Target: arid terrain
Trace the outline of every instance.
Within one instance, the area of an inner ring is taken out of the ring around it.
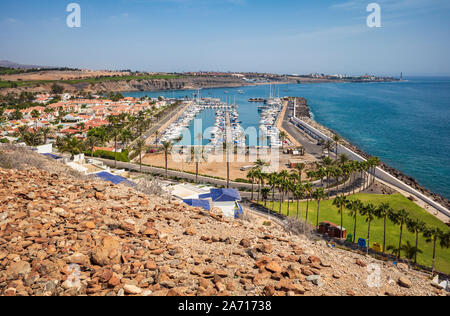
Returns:
[[[24,151],[19,159],[11,160],[15,153],[6,150],[1,153],[0,166],[19,169],[0,169],[0,294],[9,296],[22,295],[104,295],[111,296],[134,295],[177,295],[268,295],[306,295],[446,295],[432,286],[428,275],[412,271],[403,263],[397,266],[336,248],[322,240],[295,234],[296,224],[291,224],[291,230],[286,230],[273,223],[269,225],[258,217],[247,215],[241,221],[224,218],[216,209],[209,213],[160,196],[150,196],[131,188],[72,175],[54,162]]]
[[[202,161],[199,165],[199,174],[209,176],[218,177],[223,179],[227,178],[226,158],[224,154],[223,160],[220,156],[209,156],[207,161]],[[248,170],[240,170],[244,167],[253,167],[255,159],[251,160],[249,156],[241,157],[240,158],[236,154],[230,163],[230,180],[243,179],[247,179]],[[265,172],[279,172],[283,170],[292,170],[287,168],[290,159],[295,158],[295,157],[288,155],[280,154],[278,159],[273,159],[269,156],[258,157],[268,163],[274,161],[275,164],[264,169]],[[194,162],[189,162],[186,155],[183,160],[180,155],[174,160],[169,154],[168,163],[168,168],[174,170],[192,172],[196,172],[196,166]],[[156,153],[154,154],[147,154],[143,159],[143,164],[145,164],[156,167],[165,167],[165,160],[164,153]],[[309,155],[300,158],[306,163],[312,165],[314,158]],[[305,172],[303,176],[307,176]]]

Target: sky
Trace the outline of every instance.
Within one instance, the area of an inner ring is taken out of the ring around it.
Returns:
[[[367,73],[379,75],[399,75],[401,71],[406,75],[450,75],[450,0],[319,0],[78,0],[25,0],[21,1],[3,1],[0,13],[0,59],[28,64],[96,69],[129,69],[141,71],[174,72],[197,71],[243,71],[289,74],[325,73],[354,75]],[[81,28],[68,28],[66,22],[67,15],[66,8],[70,2],[77,2],[81,8]],[[378,3],[381,9],[381,28],[371,28],[367,26],[367,5],[372,2]]]

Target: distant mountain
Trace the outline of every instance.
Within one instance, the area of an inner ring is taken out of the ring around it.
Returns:
[[[5,60],[0,60],[0,67],[10,68],[19,69],[26,69],[45,68],[51,68],[53,67],[34,65],[25,65],[9,61]]]

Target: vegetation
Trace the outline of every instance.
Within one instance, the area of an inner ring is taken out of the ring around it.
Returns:
[[[414,254],[413,261],[417,257],[416,262],[424,266],[433,267],[433,261],[436,269],[444,273],[450,273],[450,252],[447,246],[450,243],[449,238],[449,229],[446,225],[436,218],[402,195],[400,194],[386,195],[364,194],[357,194],[355,195],[347,196],[349,203],[344,210],[343,225],[348,231],[353,232],[353,241],[357,242],[359,238],[367,239],[369,224],[366,220],[367,217],[360,211],[357,212],[357,225],[355,225],[354,213],[350,204],[357,202],[363,207],[372,204],[378,212],[383,205],[389,205],[390,211],[395,212],[405,210],[408,214],[409,221],[418,221],[422,222],[427,226],[423,233],[419,233],[417,250],[421,250]],[[372,247],[374,243],[382,244],[385,239],[386,251],[389,245],[398,245],[393,248],[397,248],[400,240],[400,226],[393,223],[388,217],[386,223],[386,231],[384,228],[384,218],[375,216],[370,223],[370,246]],[[319,222],[328,221],[336,223],[340,223],[340,215],[337,207],[333,204],[333,200],[323,200],[320,204],[320,213]],[[415,247],[416,239],[416,233],[405,230],[402,234],[402,246],[406,245],[408,241]],[[281,214],[288,215],[288,203],[284,202],[280,204],[276,201],[273,207],[276,210],[281,207]],[[305,219],[307,204],[306,200],[300,203],[300,218]],[[308,220],[311,225],[315,225],[317,222],[316,214],[310,214]],[[317,201],[309,201],[309,208],[317,208]],[[401,251],[405,256],[405,250]]]
[[[35,86],[47,84],[67,84],[71,85],[83,83],[94,84],[105,82],[132,81],[131,80],[141,81],[144,80],[152,80],[163,79],[167,80],[183,78],[183,76],[175,75],[140,75],[118,76],[103,76],[87,78],[70,80],[43,80],[5,81],[0,81],[0,88],[12,88],[30,86]]]

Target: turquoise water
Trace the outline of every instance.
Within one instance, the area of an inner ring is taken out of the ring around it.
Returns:
[[[279,89],[280,96],[297,96],[306,98],[316,121],[332,129],[368,153],[379,157],[387,164],[418,180],[420,184],[450,199],[450,78],[410,78],[406,81],[390,83],[341,83],[286,85],[276,86],[277,94]],[[269,86],[255,86],[257,87],[206,89],[202,90],[202,95],[234,100],[239,104],[239,114],[244,129],[251,126],[258,127],[259,117],[256,103],[249,103],[248,99],[254,97],[268,97],[270,92]],[[127,93],[127,96],[140,97],[144,95],[174,97],[192,96],[195,91],[167,91],[165,92],[139,92]],[[214,124],[214,112],[202,112],[205,129],[209,123]],[[244,90],[244,94],[237,94],[238,89]]]

